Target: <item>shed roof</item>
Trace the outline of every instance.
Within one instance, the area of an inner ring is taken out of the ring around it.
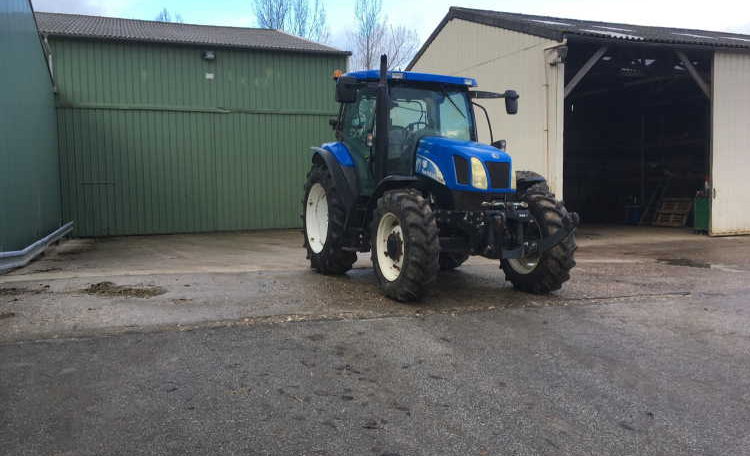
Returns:
[[[197,25],[94,16],[37,12],[35,14],[40,32],[52,36],[83,38],[122,41],[148,42],[170,44],[201,45],[292,52],[350,55],[350,53],[277,30],[269,29]]]
[[[741,48],[750,49],[750,35],[711,31],[614,23],[531,15],[457,7],[451,7],[447,14],[407,67],[410,68],[419,58],[446,24],[454,18],[560,41],[566,38],[575,37],[602,39],[615,41],[659,43],[689,47]]]

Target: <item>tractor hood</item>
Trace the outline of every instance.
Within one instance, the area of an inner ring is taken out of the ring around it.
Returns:
[[[460,140],[443,137],[428,136],[421,139],[418,151],[425,149],[431,153],[438,154],[458,154],[468,159],[473,156],[478,158],[483,161],[494,161],[511,162],[510,156],[505,152],[492,146],[476,142]]]
[[[466,141],[440,137],[429,136],[421,139],[417,149],[417,173],[432,177],[430,172],[425,172],[431,162],[437,165],[445,181],[445,185],[454,190],[492,192],[504,193],[511,192],[511,157],[504,151],[488,145],[470,141]],[[472,184],[471,168],[471,158],[479,159],[489,180],[487,189],[476,188]]]

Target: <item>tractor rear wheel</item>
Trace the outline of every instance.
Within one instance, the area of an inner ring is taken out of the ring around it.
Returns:
[[[351,269],[357,257],[355,252],[346,251],[341,248],[344,232],[344,226],[346,215],[346,210],[338,194],[329,171],[325,165],[316,163],[308,174],[305,190],[302,215],[305,239],[304,245],[307,250],[307,257],[310,261],[312,268],[323,274],[342,274]]]
[[[504,259],[500,261],[506,277],[519,290],[536,294],[545,294],[560,289],[563,283],[570,279],[569,271],[575,266],[574,253],[576,249],[575,233],[572,233],[554,247],[540,254],[531,255],[520,259]],[[529,240],[535,240],[553,235],[559,230],[572,226],[573,221],[562,202],[556,200],[553,194],[549,193],[546,183],[539,183],[533,185],[527,190],[522,199],[528,203],[530,212],[534,219],[538,228],[537,233],[529,233]]]
[[[454,253],[450,253],[446,252],[444,253],[440,253],[439,260],[439,266],[441,271],[445,271],[452,270],[458,267],[462,264],[469,258],[469,254]]]
[[[435,281],[439,267],[439,243],[437,223],[428,202],[419,192],[412,190],[396,190],[386,192],[378,201],[372,224],[371,239],[373,265],[381,288],[386,296],[399,301],[416,301],[423,295],[428,285]]]

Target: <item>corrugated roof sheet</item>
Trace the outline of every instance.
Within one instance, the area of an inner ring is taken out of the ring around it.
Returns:
[[[40,32],[47,35],[110,40],[148,42],[174,44],[200,45],[310,53],[318,53],[348,55],[348,52],[294,36],[281,31],[269,29],[211,26],[174,23],[94,16],[36,12],[36,17]]]
[[[531,15],[456,7],[451,7],[447,15],[428,39],[407,68],[411,67],[427,48],[447,22],[453,19],[460,19],[560,41],[576,36],[618,41],[659,43],[689,47],[741,48],[750,49],[750,35],[746,35],[722,32],[625,24]]]
[[[750,35],[744,35],[722,32],[638,25],[602,22],[511,13],[455,7],[451,8],[448,16],[505,28],[510,28],[534,35],[560,40],[568,35],[578,35],[623,40],[719,47],[750,48]]]

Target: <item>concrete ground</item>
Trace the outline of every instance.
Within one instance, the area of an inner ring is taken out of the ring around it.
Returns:
[[[750,454],[750,238],[711,238],[676,229],[596,227],[579,231],[578,266],[564,289],[550,296],[530,296],[511,289],[496,262],[473,258],[458,270],[443,274],[422,304],[400,304],[381,297],[367,255],[362,255],[354,270],[342,277],[323,277],[308,270],[298,231],[136,237],[67,241],[27,267],[0,277],[0,447],[3,454],[480,454]]]

